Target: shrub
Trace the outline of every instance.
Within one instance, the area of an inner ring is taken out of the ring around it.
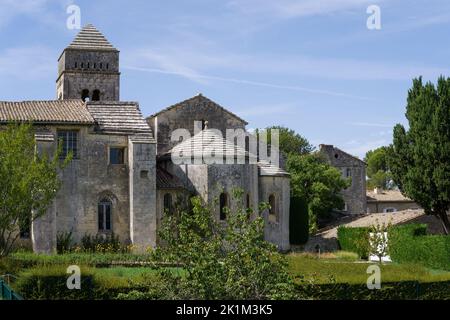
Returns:
[[[368,258],[368,245],[365,245],[368,240],[369,227],[364,227],[354,228],[350,227],[340,226],[337,231],[338,240],[339,244],[341,250],[353,252],[357,253],[361,258]]]
[[[20,274],[18,279],[14,284],[14,289],[22,295],[25,299],[32,300],[83,300],[106,299],[114,299],[120,294],[127,294],[131,292],[147,291],[148,287],[156,285],[157,279],[151,275],[139,277],[134,280],[128,278],[111,275],[105,276],[95,269],[85,267],[81,267],[81,290],[75,289],[71,290],[67,288],[67,280],[70,274],[66,273],[66,266],[39,266],[25,271]]]
[[[93,236],[89,234],[85,234],[81,240],[81,245],[80,250],[86,252],[95,253],[99,252],[103,253],[107,252],[108,253],[127,252],[131,250],[129,246],[125,246],[120,243],[119,237],[111,233],[112,234],[102,235],[96,234],[98,235]]]
[[[431,299],[435,300],[437,299],[446,300],[450,299],[450,281],[434,282],[429,283],[425,282],[411,281],[405,281],[403,282],[390,282],[382,283],[381,289],[377,290],[369,290],[366,284],[332,283],[330,284],[315,284],[310,286],[300,285],[297,288],[301,295],[314,299],[327,300],[410,300],[415,299],[426,300]]]
[[[417,263],[430,268],[446,270],[450,270],[450,236],[426,235],[426,230],[427,226],[424,224],[409,224],[407,225],[395,226],[390,228],[388,234],[389,255],[394,262],[401,263]],[[363,258],[367,258],[367,250],[361,250],[364,246],[358,245],[368,241],[368,236],[369,228],[354,228],[342,226],[338,228],[338,240],[340,245],[343,250],[356,252]]]
[[[397,230],[392,230],[390,238],[390,255],[393,261],[400,263],[417,263],[430,268],[446,270],[450,270],[450,236],[440,235],[414,236],[400,232]]]
[[[292,197],[290,203],[290,232],[289,230],[290,242],[292,244],[304,244],[308,241],[309,235],[309,220],[308,207],[306,202],[302,198],[296,197]]]
[[[73,242],[72,236],[72,232],[58,232],[57,237],[57,253],[60,254],[66,253],[71,251]]]
[[[66,268],[61,266],[53,266],[51,267],[45,266],[31,269],[21,273],[18,279],[14,285],[15,290],[21,294],[26,299],[38,300],[43,299],[51,299],[58,300],[62,299],[69,300],[90,299],[94,299],[94,283],[92,271],[86,268],[82,268],[81,285],[81,290],[71,290],[67,288],[67,280],[70,275],[66,273]]]

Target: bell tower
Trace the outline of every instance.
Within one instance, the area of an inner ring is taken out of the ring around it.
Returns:
[[[119,51],[111,45],[101,32],[96,29],[93,25],[88,24],[80,31],[73,41],[62,53],[58,60],[58,77],[56,81],[57,87],[57,99],[80,99],[92,101],[120,101],[120,95]]]

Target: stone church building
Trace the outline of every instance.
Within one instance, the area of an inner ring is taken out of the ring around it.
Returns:
[[[226,152],[243,152],[247,160],[253,155],[247,150],[241,150],[233,142],[223,138],[227,129],[246,129],[247,122],[204,96],[198,95],[164,109],[146,118],[142,115],[138,102],[120,101],[120,83],[119,52],[93,25],[87,25],[79,33],[70,45],[64,49],[58,60],[58,76],[56,82],[56,100],[12,102],[0,102],[0,122],[4,124],[12,122],[33,122],[38,153],[54,153],[58,143],[62,144],[62,158],[71,151],[74,159],[60,173],[62,185],[47,214],[32,223],[30,234],[33,250],[42,253],[55,253],[58,232],[72,232],[74,241],[79,242],[84,235],[108,234],[113,233],[124,243],[131,243],[140,251],[159,245],[157,233],[163,216],[170,213],[178,202],[187,203],[190,196],[199,195],[212,208],[217,220],[226,222],[226,208],[234,208],[237,204],[231,193],[238,187],[244,191],[243,200],[245,206],[257,209],[260,202],[268,202],[272,207],[261,213],[265,220],[265,238],[277,245],[280,250],[289,250],[289,221],[290,177],[285,171],[265,161],[250,161],[221,164],[205,162],[186,164],[175,164],[170,154],[181,150],[194,156],[204,150],[192,148],[196,140],[213,141]],[[193,136],[189,139],[174,143],[171,139],[171,133],[178,128],[186,128]],[[200,124],[199,130],[195,131],[194,123]]]

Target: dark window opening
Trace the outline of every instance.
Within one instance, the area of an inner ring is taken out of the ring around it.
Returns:
[[[88,70],[90,67],[90,63],[88,61],[87,66]]]
[[[89,101],[89,90],[87,89],[83,89],[82,92],[81,98],[83,101],[87,101],[85,100]]]
[[[228,206],[228,196],[226,193],[222,193],[221,192],[219,201],[220,203],[220,220],[225,220],[226,218],[226,209]]]
[[[251,194],[247,194],[246,197],[246,208],[249,209],[251,208],[250,195]]]
[[[97,89],[93,91],[92,97],[92,101],[99,101],[100,99],[100,90]]]
[[[79,67],[78,66],[77,62],[75,62],[75,68]]]
[[[112,205],[111,201],[105,199],[101,201],[100,201],[98,205],[98,227],[99,231],[110,231],[111,229],[111,215]]]
[[[96,65],[97,67],[96,63],[94,63],[93,68],[96,69]]]
[[[273,222],[274,222],[277,220],[276,209],[276,200],[274,195],[273,194],[269,196],[269,206],[270,204],[269,213],[269,220]]]
[[[114,147],[110,148],[110,164],[124,164],[124,159],[125,159],[124,155],[125,153],[125,149],[123,148]]]
[[[103,65],[104,64],[100,63],[100,69],[104,68],[103,67]]]
[[[140,171],[140,177],[146,179],[144,178],[148,178],[148,172],[147,170],[144,170]]]
[[[173,209],[172,202],[172,195],[169,193],[168,193],[164,195],[163,203],[164,207],[164,212],[168,214],[172,214],[172,207]]]
[[[334,156],[336,159],[340,156],[336,153]]]
[[[106,69],[109,69],[109,64],[106,64]]]
[[[81,63],[81,68],[84,68],[84,63]]]
[[[62,148],[60,156],[62,159],[66,158],[69,153],[72,153],[73,157],[76,158],[78,157],[78,151],[77,144],[78,136],[78,132],[73,130],[63,130],[65,131],[60,130],[62,131],[58,131],[58,142]]]

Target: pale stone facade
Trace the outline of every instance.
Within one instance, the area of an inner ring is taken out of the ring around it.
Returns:
[[[332,166],[337,168],[342,174],[342,178],[351,178],[351,184],[348,188],[341,191],[345,204],[344,213],[353,214],[363,214],[367,212],[366,191],[366,164],[358,158],[347,153],[336,147],[330,145],[320,144],[320,152]]]
[[[120,91],[119,51],[113,47],[96,28],[88,24],[63,52],[58,61],[57,100],[46,101],[0,102],[0,123],[33,120],[36,130],[35,134],[38,152],[54,153],[59,142],[63,144],[65,152],[74,152],[74,158],[60,173],[62,185],[47,214],[32,223],[31,240],[34,251],[42,253],[55,253],[58,232],[72,232],[74,241],[79,242],[84,235],[113,234],[118,235],[121,242],[133,244],[136,250],[142,251],[159,244],[157,234],[162,218],[176,201],[187,204],[190,196],[200,195],[208,205],[219,199],[214,212],[217,219],[227,221],[222,215],[223,206],[233,209],[236,205],[232,197],[233,189],[243,189],[245,205],[257,209],[260,202],[271,202],[272,210],[260,213],[267,220],[265,235],[266,239],[276,244],[282,250],[289,250],[289,200],[290,194],[289,175],[280,168],[261,162],[226,164],[212,164],[178,165],[171,161],[170,152],[177,144],[170,141],[172,131],[178,128],[186,128],[194,135],[194,119],[206,125],[199,130],[206,133],[208,128],[216,128],[225,135],[227,129],[239,129],[245,131],[246,122],[209,99],[199,95],[161,111],[145,120],[137,102],[119,102]]]

